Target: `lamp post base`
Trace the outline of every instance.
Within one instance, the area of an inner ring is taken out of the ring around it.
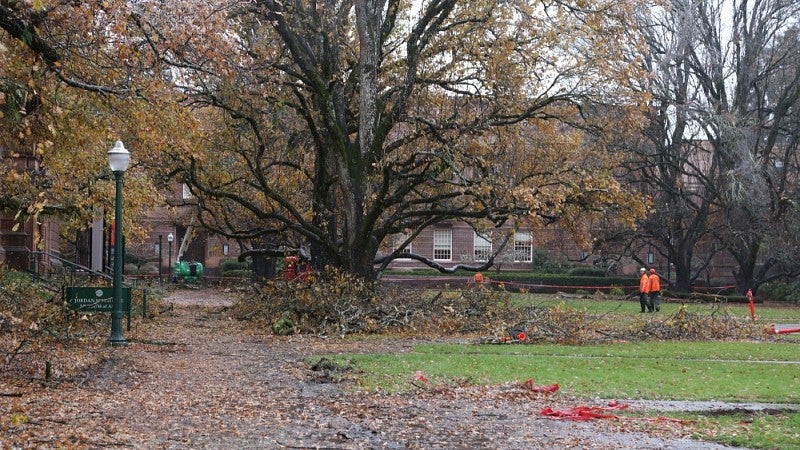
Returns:
[[[124,346],[128,344],[122,332],[122,314],[119,312],[112,312],[111,330],[111,334],[109,339],[109,343],[113,346]]]

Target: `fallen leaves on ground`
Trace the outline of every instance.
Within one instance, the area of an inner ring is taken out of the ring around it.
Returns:
[[[241,323],[228,317],[228,309],[215,292],[191,293],[197,306],[180,305],[152,321],[141,323],[128,335],[128,347],[99,346],[92,354],[93,362],[79,371],[45,381],[36,378],[0,373],[0,437],[4,448],[243,448],[487,448],[649,448],[666,446],[690,434],[691,427],[681,423],[608,421],[582,423],[548,420],[539,414],[544,409],[566,410],[586,401],[555,392],[537,392],[518,382],[487,386],[433,386],[406,394],[367,393],[352,389],[353,377],[331,380],[342,368],[320,364],[315,372],[307,360],[310,356],[354,351],[405,352],[420,338],[344,339],[299,335],[284,337],[245,332]],[[414,382],[427,383],[425,373],[413,374]],[[202,307],[204,294],[217,306]],[[320,381],[319,372],[327,370],[331,376]],[[67,357],[78,348],[63,348]]]

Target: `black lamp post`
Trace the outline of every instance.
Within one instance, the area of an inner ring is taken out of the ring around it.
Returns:
[[[174,235],[170,232],[167,237],[168,245],[168,284],[170,284],[172,279],[172,246],[174,239]]]
[[[116,141],[115,145],[108,153],[109,165],[115,177],[116,185],[115,208],[115,218],[114,223],[115,227],[113,289],[113,299],[111,321],[111,335],[109,341],[111,345],[118,346],[127,344],[122,332],[122,319],[124,314],[122,296],[123,248],[122,205],[122,178],[129,165],[130,159],[130,154],[125,148],[121,141]]]
[[[159,235],[158,248],[158,262],[159,260],[158,269],[158,273],[159,285],[163,284],[162,270],[163,266],[163,245],[162,247],[163,239],[163,235]]]

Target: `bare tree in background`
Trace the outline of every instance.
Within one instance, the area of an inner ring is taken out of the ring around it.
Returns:
[[[784,0],[750,1],[716,1],[672,0],[666,8],[652,10],[642,16],[649,46],[644,60],[653,77],[647,88],[653,97],[645,140],[635,147],[627,166],[633,177],[654,200],[654,211],[640,224],[644,233],[632,239],[632,250],[651,243],[675,269],[674,287],[679,290],[689,289],[693,281],[702,276],[713,256],[722,249],[734,257],[737,265],[733,275],[741,293],[772,279],[795,275],[800,266],[791,255],[798,250],[789,219],[795,215],[798,176],[797,147],[800,130],[797,118],[800,93],[797,32],[798,2]]]

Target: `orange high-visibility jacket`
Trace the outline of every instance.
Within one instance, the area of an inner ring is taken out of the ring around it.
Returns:
[[[649,292],[660,292],[660,279],[658,275],[654,273],[650,275],[649,280]]]
[[[645,272],[640,278],[640,293],[649,293],[650,291],[650,280],[647,274]]]

